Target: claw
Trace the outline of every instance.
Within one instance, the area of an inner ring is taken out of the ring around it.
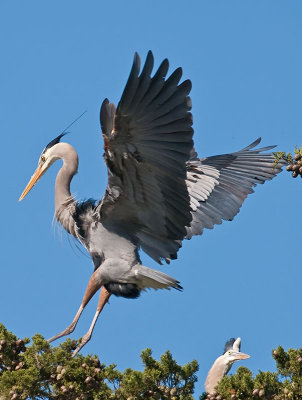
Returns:
[[[90,333],[90,329],[82,338],[81,342],[74,351],[72,355],[72,357],[76,357],[75,356],[82,348],[83,347],[90,341],[92,334],[92,330]]]
[[[70,325],[64,330],[58,334],[54,336],[49,339],[48,340],[49,343],[58,339],[62,337],[70,334],[74,331],[76,324],[73,323]]]

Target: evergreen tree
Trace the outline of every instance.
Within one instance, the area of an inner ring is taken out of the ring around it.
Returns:
[[[122,400],[193,400],[194,386],[197,380],[198,363],[194,360],[183,366],[178,365],[168,350],[158,361],[153,358],[150,349],[146,349],[140,354],[144,367],[143,371],[136,371],[129,368],[122,372],[118,371],[115,364],[107,366],[99,362],[98,357],[94,355],[84,356],[79,354],[72,359],[72,353],[77,345],[77,341],[68,339],[57,347],[53,347],[37,333],[30,342],[29,338],[19,339],[0,323],[0,400],[50,399],[69,400],[107,400],[111,399]],[[213,395],[202,394],[199,399],[226,400],[246,400],[250,399],[277,400],[302,400],[302,349],[290,349],[286,351],[280,346],[271,353],[276,362],[276,372],[259,372],[254,378],[251,370],[240,366],[235,374],[223,378],[217,386],[217,393]],[[198,387],[204,387],[202,382]]]
[[[53,347],[38,333],[32,339],[31,345],[29,338],[19,339],[0,323],[0,400],[50,399],[75,400],[110,399],[125,400],[148,399],[193,400],[194,383],[197,379],[195,374],[198,369],[198,363],[193,361],[183,366],[178,365],[169,351],[162,355],[159,362],[153,358],[150,349],[144,350],[141,354],[141,358],[144,365],[144,371],[136,371],[129,368],[122,373],[117,370],[115,365],[106,366],[100,362],[97,356],[88,356],[78,355],[72,359],[72,353],[77,346],[77,341],[68,339],[57,347]]]
[[[280,160],[283,160],[288,164],[286,168],[287,171],[292,172],[292,177],[294,178],[298,177],[299,174],[302,179],[302,147],[299,148],[295,147],[294,152],[294,154],[291,153],[279,152],[274,153],[275,159],[275,165],[277,165]]]

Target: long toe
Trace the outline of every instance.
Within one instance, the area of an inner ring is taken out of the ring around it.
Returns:
[[[56,340],[64,336],[68,335],[74,331],[75,326],[76,325],[72,324],[69,326],[64,330],[58,334],[54,336],[47,340],[50,344],[51,342]]]
[[[92,332],[87,332],[82,338],[81,342],[77,347],[73,353],[72,357],[73,357],[88,343],[90,339],[92,334],[90,333]]]

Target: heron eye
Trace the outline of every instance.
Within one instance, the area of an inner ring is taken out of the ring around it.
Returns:
[[[44,162],[46,161],[46,159],[44,155],[41,156],[41,161]]]
[[[231,355],[231,351],[229,351],[228,354]]]

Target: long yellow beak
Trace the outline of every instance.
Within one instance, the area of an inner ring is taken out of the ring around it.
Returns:
[[[33,187],[39,179],[41,177],[42,173],[42,167],[39,166],[34,173],[30,180],[25,189],[21,195],[19,199],[19,201],[22,201],[23,199]]]

